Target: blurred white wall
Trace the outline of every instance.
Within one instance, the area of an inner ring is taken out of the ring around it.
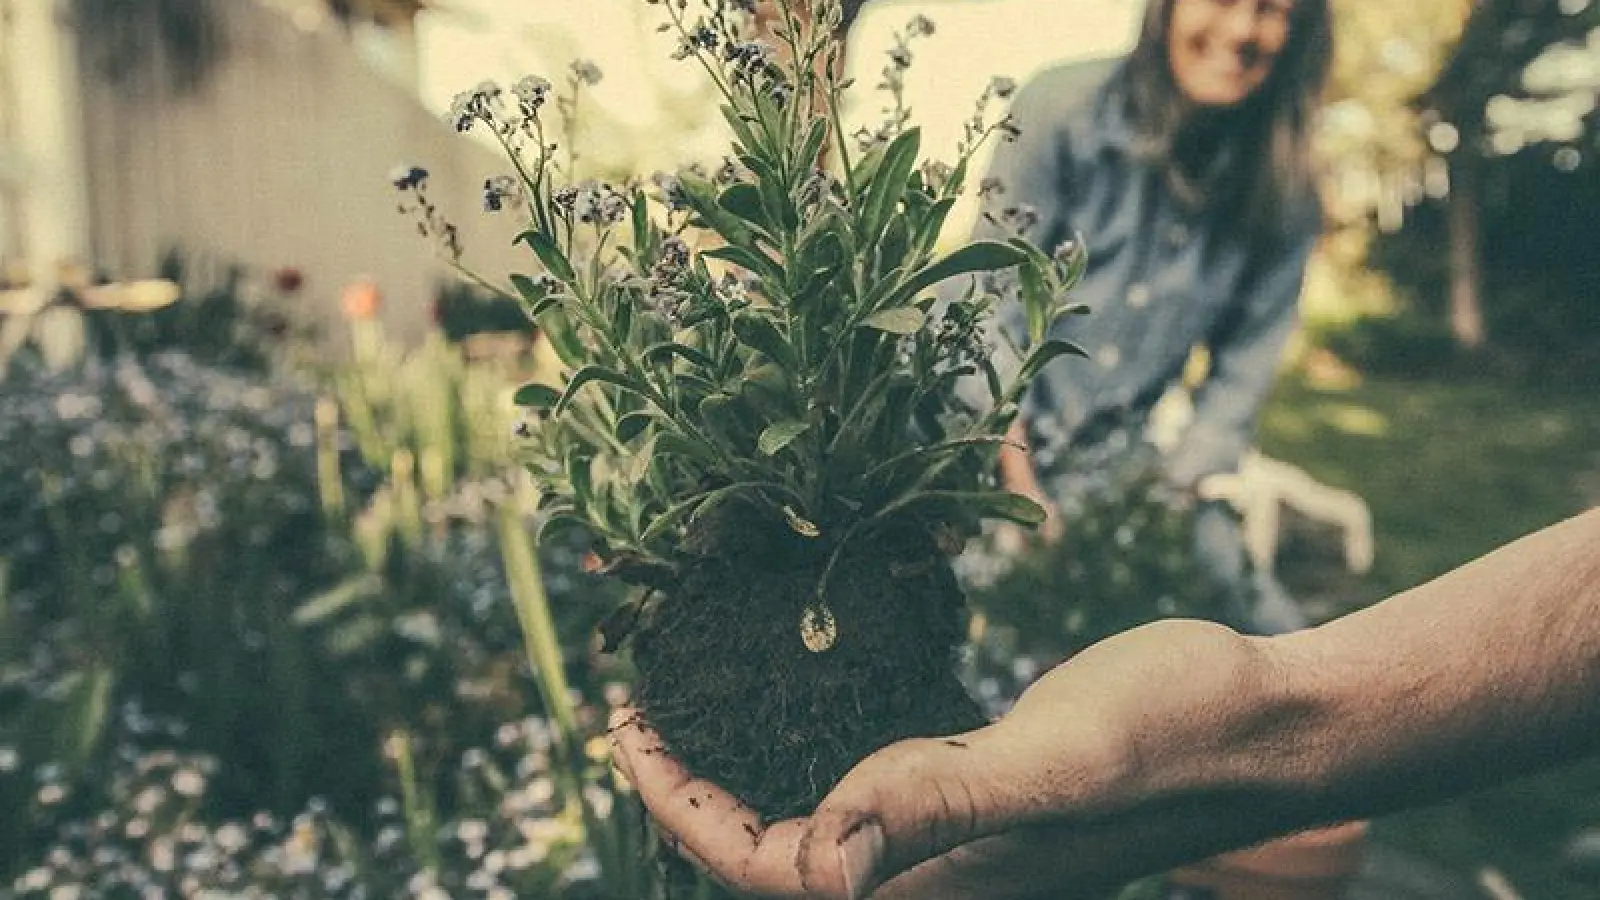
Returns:
[[[500,274],[526,262],[510,245],[514,222],[481,214],[483,179],[504,169],[497,157],[445,125],[404,83],[367,64],[327,19],[287,16],[254,2],[227,1],[213,6],[224,14],[225,49],[219,64],[193,92],[173,93],[158,76],[109,81],[93,71],[84,71],[83,107],[93,261],[118,278],[148,275],[164,252],[173,248],[247,266],[262,274],[291,266],[305,274],[304,296],[313,316],[335,319],[341,286],[364,275],[376,279],[385,296],[385,324],[415,335],[426,321],[427,304],[446,272],[396,207],[398,197],[387,177],[396,164],[417,164],[431,170],[430,195],[461,228],[469,265]],[[160,58],[152,58],[147,76],[160,75]]]
[[[444,110],[453,94],[489,77],[504,82],[533,71],[559,82],[572,58],[596,61],[607,77],[594,91],[579,143],[593,169],[646,172],[674,168],[691,161],[714,161],[727,151],[728,138],[708,84],[692,63],[668,60],[676,40],[654,30],[665,18],[661,8],[636,0],[457,0],[419,18],[420,92],[431,108]],[[851,32],[847,66],[857,81],[846,115],[847,128],[877,123],[885,96],[874,90],[892,37],[913,15],[924,14],[936,24],[936,33],[913,43],[914,63],[906,78],[906,95],[916,124],[924,129],[924,155],[948,160],[953,156],[963,121],[990,78],[999,74],[1021,80],[1054,62],[1119,54],[1131,48],[1145,0],[870,0]],[[950,235],[970,228],[972,209],[959,205],[951,218]]]
[[[0,272],[0,281],[53,282],[60,262],[82,262],[87,254],[88,198],[82,178],[85,164],[82,121],[78,115],[76,74],[79,63],[63,0],[0,0],[0,260],[12,271]]]

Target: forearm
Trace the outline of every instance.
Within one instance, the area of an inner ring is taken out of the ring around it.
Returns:
[[[1265,641],[1282,670],[1285,689],[1277,702],[1286,724],[1266,732],[1256,748],[1257,765],[1305,795],[1309,810],[1326,819],[1370,815],[1438,799],[1600,750],[1600,512],[1599,508],[1527,537],[1411,591],[1317,629]]]
[[[1121,731],[1105,755],[1118,763],[1085,812],[1107,844],[1106,873],[1092,865],[1079,876],[1126,877],[1185,863],[1285,833],[1431,802],[1600,751],[1600,508],[1535,534],[1411,591],[1318,628],[1271,638],[1242,637],[1185,623],[1162,623],[1104,650],[1140,656],[1140,639],[1173,661],[1164,672],[1130,664],[1128,677],[1161,681],[1160,687],[1117,684],[1117,660],[1101,659],[1096,672],[1113,706],[1127,706],[1125,691],[1167,694]]]

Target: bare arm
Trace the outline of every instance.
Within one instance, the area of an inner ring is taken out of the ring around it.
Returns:
[[[1290,686],[1279,703],[1303,711],[1303,721],[1262,735],[1258,764],[1299,786],[1323,817],[1366,815],[1437,799],[1600,750],[1600,507],[1582,515],[1529,536],[1424,585],[1308,633],[1282,636],[1269,642]]]
[[[853,769],[810,818],[759,827],[737,803],[648,748],[654,739],[643,729],[619,729],[618,748],[654,815],[720,878],[764,896],[860,897],[876,886],[876,898],[1004,898],[1091,896],[1131,879],[1296,830],[1426,802],[1600,750],[1600,508],[1525,538],[1383,604],[1315,629],[1272,638],[1246,638],[1218,625],[1176,619],[1145,626],[1096,645],[1040,679],[1002,721],[954,739],[910,740],[889,746]],[[686,803],[690,793],[727,801]]]

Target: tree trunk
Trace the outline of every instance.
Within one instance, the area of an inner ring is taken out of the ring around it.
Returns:
[[[1448,212],[1448,228],[1450,247],[1450,328],[1459,347],[1471,350],[1480,348],[1487,339],[1481,301],[1480,232],[1480,194],[1476,168],[1471,160],[1458,156],[1452,181]]]

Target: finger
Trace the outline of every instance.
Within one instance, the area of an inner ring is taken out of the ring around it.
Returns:
[[[657,733],[635,712],[620,709],[612,718],[611,738],[620,764],[658,825],[679,840],[679,850],[706,871],[732,889],[776,898],[805,896],[795,861],[805,821],[792,819],[765,825],[757,813],[728,792],[708,780],[696,777],[666,751]]]
[[[990,726],[958,737],[906,740],[878,751],[849,772],[817,808],[804,835],[797,862],[806,887],[819,897],[863,897],[875,886],[903,870],[1003,827],[1007,821],[1000,788],[991,773],[1005,769],[1005,751]]]
[[[874,900],[1017,900],[1047,896],[1055,900],[1070,900],[1106,896],[1108,892],[1075,877],[1070,861],[1062,859],[1072,843],[1065,829],[1035,827],[1018,829],[979,839],[922,862],[888,880],[871,895]]]

